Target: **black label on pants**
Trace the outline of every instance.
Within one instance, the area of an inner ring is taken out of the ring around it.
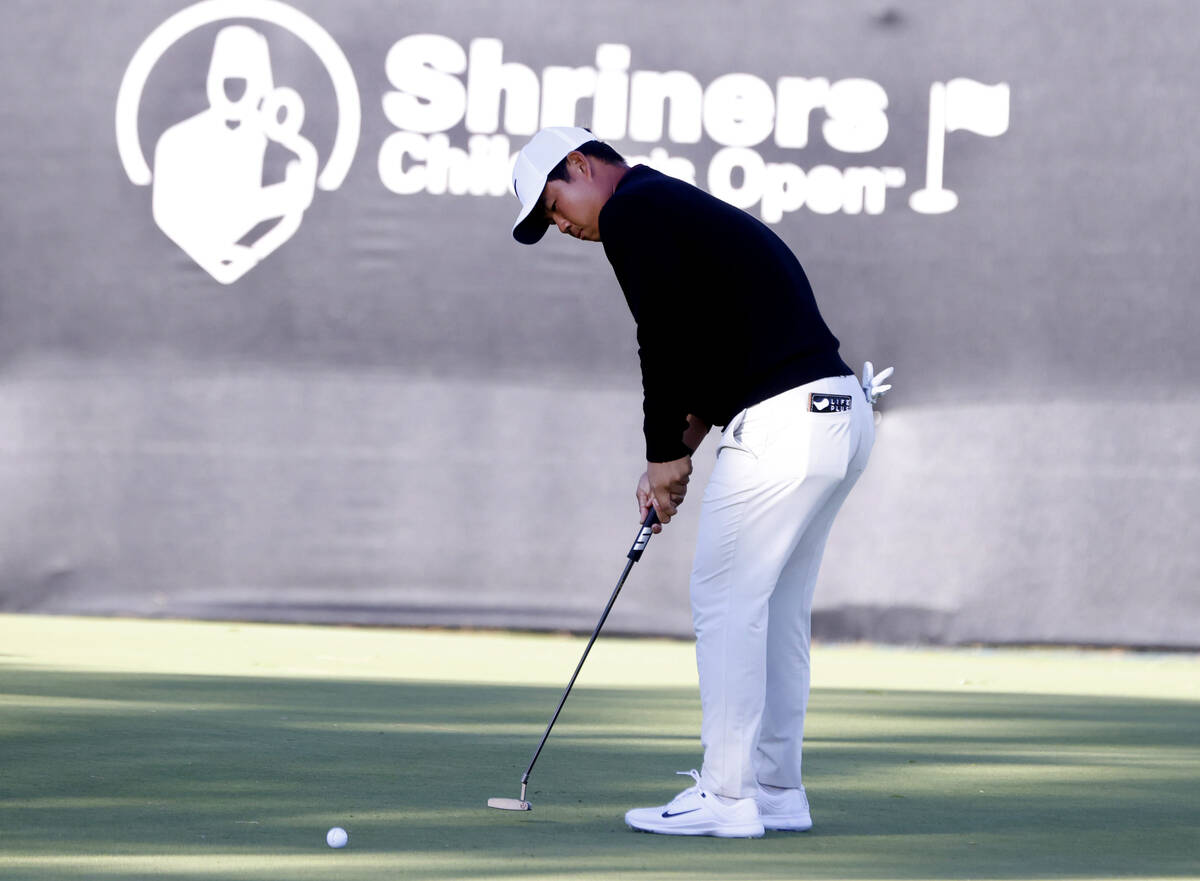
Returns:
[[[809,397],[810,412],[819,413],[830,413],[845,412],[851,410],[852,397],[847,395],[825,394],[812,393]]]

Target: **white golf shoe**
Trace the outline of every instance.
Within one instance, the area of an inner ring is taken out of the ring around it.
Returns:
[[[764,835],[764,827],[759,817],[755,798],[733,799],[722,799],[702,788],[699,774],[695,769],[677,774],[690,775],[696,783],[677,795],[668,805],[658,807],[633,809],[626,813],[625,821],[633,830],[663,834],[753,838]]]
[[[760,819],[766,829],[780,831],[807,831],[813,827],[810,810],[804,787],[782,789],[773,787],[769,788],[760,785],[759,792],[756,800]]]

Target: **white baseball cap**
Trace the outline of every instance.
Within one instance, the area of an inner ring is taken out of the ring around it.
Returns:
[[[536,133],[517,155],[512,171],[512,191],[521,202],[521,209],[512,230],[514,239],[523,244],[534,244],[542,238],[549,225],[540,213],[535,211],[539,204],[546,182],[547,175],[573,150],[583,144],[597,139],[593,133],[582,127],[546,127]]]

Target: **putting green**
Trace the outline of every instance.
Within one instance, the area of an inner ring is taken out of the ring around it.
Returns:
[[[897,649],[817,645],[805,772],[817,828],[806,834],[771,833],[754,842],[630,834],[620,820],[626,807],[663,802],[684,784],[670,773],[698,764],[698,710],[690,645],[671,641],[600,639],[532,777],[529,815],[487,810],[488,796],[517,796],[520,775],[585,641],[570,637],[17,616],[0,616],[0,877],[7,879],[725,879],[1200,878],[1200,657],[1113,652]],[[351,844],[339,852],[325,847],[324,832],[335,824],[348,828]]]

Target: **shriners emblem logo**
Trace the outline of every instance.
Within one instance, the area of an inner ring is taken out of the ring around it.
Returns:
[[[152,214],[161,230],[219,283],[232,284],[294,235],[317,190],[335,191],[345,179],[357,147],[362,116],[357,84],[347,59],[330,35],[310,18],[278,0],[204,0],[172,16],[150,34],[134,54],[121,83],[116,106],[116,141],[124,169],[134,185],[153,185]],[[314,145],[301,133],[306,105],[295,89],[275,85],[267,38],[253,28],[242,23],[223,27],[216,35],[206,76],[208,108],[167,128],[153,149],[153,171],[147,163],[138,135],[138,117],[143,90],[154,65],[173,44],[199,27],[229,19],[265,21],[288,30],[307,45],[324,65],[333,84],[338,111],[336,136],[322,169]],[[272,144],[289,154],[283,181],[263,185],[264,158]]]

